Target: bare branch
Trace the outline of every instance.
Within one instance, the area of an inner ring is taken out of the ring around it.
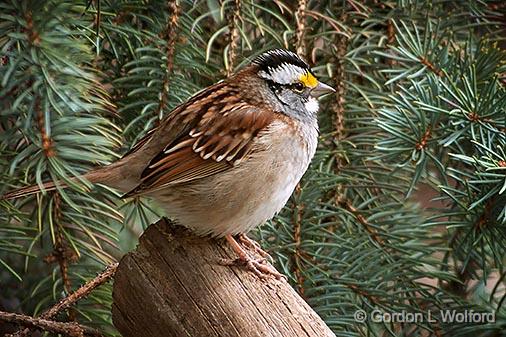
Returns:
[[[107,267],[104,271],[88,282],[82,286],[74,292],[41,314],[38,318],[44,320],[46,320],[55,317],[58,313],[74,304],[74,303],[90,294],[91,292],[99,286],[105,283],[112,278],[115,273],[119,263],[114,263]],[[24,329],[16,332],[6,337],[23,337],[27,336],[31,329]]]
[[[89,336],[102,337],[103,335],[97,330],[79,324],[75,322],[58,322],[40,318],[35,318],[30,316],[19,314],[0,311],[0,321],[11,323],[13,323],[31,328],[62,334],[73,337],[80,337]]]

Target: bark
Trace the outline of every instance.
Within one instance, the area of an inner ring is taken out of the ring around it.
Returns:
[[[286,281],[273,279],[263,280],[239,266],[225,266],[219,263],[222,259],[232,260],[235,256],[225,241],[193,236],[188,230],[172,225],[162,220],[148,228],[141,238],[136,250],[126,255],[120,263],[115,276],[113,292],[113,322],[123,337],[168,337],[173,336],[210,337],[214,336],[225,337],[271,337],[292,336],[317,337],[335,336],[323,321],[291,287]]]

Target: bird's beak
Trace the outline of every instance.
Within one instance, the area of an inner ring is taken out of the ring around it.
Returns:
[[[310,92],[311,96],[316,97],[316,98],[321,96],[325,94],[334,92],[337,91],[330,86],[321,82],[318,82],[317,86],[313,88]]]

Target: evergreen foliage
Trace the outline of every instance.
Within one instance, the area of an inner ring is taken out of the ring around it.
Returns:
[[[321,101],[319,149],[313,163],[282,213],[254,233],[272,255],[278,268],[339,336],[500,336],[506,329],[506,100],[505,5],[500,1],[460,1],[418,0],[403,1],[229,0],[186,1],[136,0],[5,0],[0,3],[0,194],[17,187],[49,180],[69,182],[71,188],[11,201],[0,201],[0,310],[38,314],[134,247],[139,234],[162,213],[149,199],[120,200],[118,192],[83,181],[71,182],[68,178],[117,159],[174,108],[199,90],[219,80],[267,49],[282,46],[303,53],[320,79],[337,87],[337,94]],[[109,335],[117,335],[110,320],[111,288],[104,285],[59,319],[74,318]],[[354,313],[358,310],[421,313],[423,323],[355,322]],[[495,312],[496,323],[444,322],[438,310]],[[429,309],[435,321],[427,321]]]

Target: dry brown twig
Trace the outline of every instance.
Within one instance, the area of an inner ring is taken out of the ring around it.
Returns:
[[[101,337],[103,336],[98,330],[81,325],[75,322],[60,322],[19,314],[0,311],[0,321],[11,323],[42,330],[74,337],[79,337],[90,336]]]
[[[66,323],[51,321],[49,319],[53,318],[60,312],[68,308],[76,302],[90,294],[95,289],[99,286],[105,283],[112,278],[116,271],[119,263],[115,263],[110,265],[101,273],[93,279],[89,281],[74,292],[61,300],[50,308],[42,313],[39,317],[35,318],[29,316],[21,315],[22,316],[31,318],[37,320],[42,324],[49,322],[62,324],[66,324],[67,329],[72,326],[68,324],[78,324],[76,323]],[[30,333],[30,329],[26,328],[6,336],[7,337],[26,337]],[[48,330],[39,325],[21,324],[31,327],[36,327],[45,330],[55,332],[52,330]],[[57,328],[58,324],[51,326]],[[15,323],[21,323],[20,321]],[[86,335],[88,333],[84,331]],[[75,334],[70,336],[76,336]]]

